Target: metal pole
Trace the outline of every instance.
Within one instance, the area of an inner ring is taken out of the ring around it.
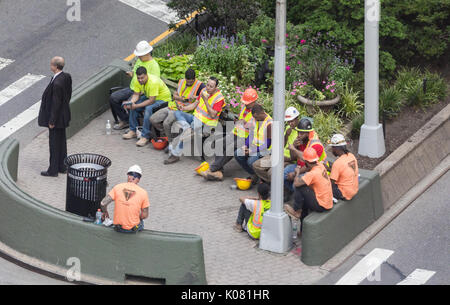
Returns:
[[[365,122],[361,127],[359,147],[358,153],[363,156],[367,156],[371,158],[378,158],[384,155],[385,151],[385,145],[383,133],[383,127],[379,122],[379,32],[380,10],[380,0],[365,0]]]
[[[292,246],[291,222],[289,217],[283,210],[283,189],[284,155],[283,151],[284,145],[284,120],[285,98],[285,77],[286,55],[286,0],[276,0],[276,33],[275,46],[274,105],[272,131],[272,158],[271,197],[271,209],[267,212],[264,215],[259,247],[262,249],[278,253],[284,253],[290,250]]]

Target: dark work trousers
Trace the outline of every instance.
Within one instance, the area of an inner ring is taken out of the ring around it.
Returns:
[[[238,224],[243,225],[244,221],[245,221],[246,225],[247,224],[250,217],[252,213],[252,212],[247,209],[246,205],[242,203],[240,207],[240,208],[236,222]]]
[[[337,185],[338,184],[335,184],[332,180],[332,187],[333,197],[339,200],[347,200],[342,194],[340,190]]]
[[[238,137],[232,133],[230,133],[223,137],[223,152],[222,156],[215,156],[214,162],[210,165],[210,171],[212,172],[223,171],[223,167],[234,158],[234,152],[237,148],[237,143]],[[226,151],[228,150],[231,152],[230,148],[226,149],[232,145],[233,146],[232,153],[227,155]]]
[[[122,106],[122,102],[129,100],[132,95],[133,95],[133,91],[128,87],[114,92],[111,95],[109,100],[112,113],[114,118],[117,124],[117,118],[124,122],[128,122],[129,120],[129,115],[126,111]]]
[[[49,158],[50,165],[47,171],[50,175],[55,175],[65,170],[64,160],[67,156],[66,130],[65,128],[64,128],[54,128],[49,130],[49,138],[50,160]]]
[[[318,212],[323,212],[327,210],[319,205],[316,198],[315,192],[308,186],[305,185],[300,187],[296,187],[294,193],[294,203],[293,207],[295,211],[302,210],[301,217],[301,229],[302,231],[303,220],[311,211]]]

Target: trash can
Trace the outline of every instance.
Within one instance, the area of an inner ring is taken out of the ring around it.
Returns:
[[[97,154],[84,153],[67,156],[64,163],[67,167],[67,178],[66,201],[66,211],[82,216],[89,217],[95,217],[96,212],[100,207],[101,200],[106,196],[107,178],[107,168],[111,165],[111,161],[106,157]]]

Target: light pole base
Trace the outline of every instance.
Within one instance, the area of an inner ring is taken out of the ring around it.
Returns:
[[[367,156],[371,158],[377,158],[382,157],[385,153],[385,143],[383,133],[383,128],[381,124],[378,124],[378,126],[370,126],[363,124],[361,128],[359,145],[358,154],[362,156]]]
[[[265,250],[277,253],[285,253],[289,251],[292,247],[293,243],[292,236],[292,227],[290,218],[285,212],[279,213],[273,213],[270,211],[264,213],[263,224],[260,237],[259,248]]]

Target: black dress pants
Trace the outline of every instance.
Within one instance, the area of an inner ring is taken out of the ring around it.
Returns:
[[[50,165],[47,171],[50,175],[55,175],[59,172],[61,172],[65,170],[64,160],[67,156],[66,128],[54,128],[49,130],[49,137],[50,159]]]
[[[301,217],[301,231],[302,229],[303,219],[312,211],[321,213],[327,210],[321,206],[320,206],[316,198],[315,192],[308,186],[304,185],[304,186],[295,188],[294,197],[294,203],[293,207],[295,211],[302,210]]]
[[[117,123],[117,119],[119,119],[124,122],[129,122],[129,115],[126,110],[122,107],[122,102],[129,100],[133,94],[133,91],[129,88],[125,88],[120,90],[119,90],[112,93],[109,100],[111,109],[113,116]]]

